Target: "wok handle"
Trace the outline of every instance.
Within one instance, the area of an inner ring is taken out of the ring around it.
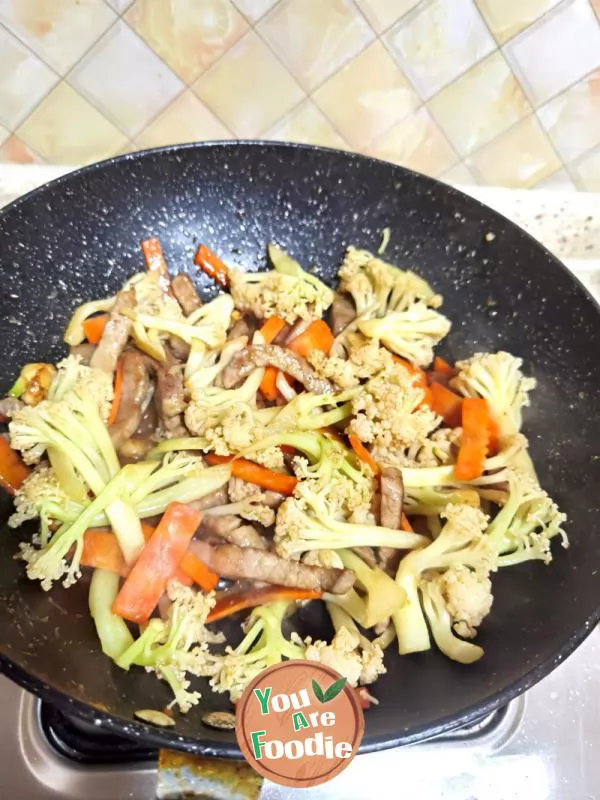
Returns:
[[[181,800],[189,798],[201,798],[205,800],[223,800],[230,797],[236,800],[259,800],[264,780],[246,761],[198,756],[167,750],[160,750],[158,762],[158,777],[156,793],[156,800]]]

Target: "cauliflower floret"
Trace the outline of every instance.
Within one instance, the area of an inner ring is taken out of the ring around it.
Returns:
[[[361,380],[370,378],[382,371],[393,366],[393,358],[389,351],[380,347],[377,341],[367,339],[359,334],[349,334],[346,343],[346,359],[335,356],[328,357],[320,351],[314,350],[307,355],[307,359],[317,374],[332,381],[341,389],[351,388],[358,385]]]
[[[439,426],[441,419],[427,406],[420,406],[424,396],[423,389],[416,385],[412,376],[399,365],[377,375],[366,383],[352,402],[353,415],[348,428],[363,442],[373,444],[373,454],[375,459],[388,463],[396,463],[397,459],[401,461],[406,458],[405,451],[411,448],[419,449],[427,446],[428,437]]]
[[[256,452],[253,456],[253,460],[269,469],[277,471],[283,469],[285,465],[284,454],[282,450],[276,446],[272,446]]]
[[[523,360],[503,351],[494,353],[478,353],[468,359],[455,363],[459,373],[450,382],[451,386],[465,396],[474,397],[481,396],[488,401],[490,412],[500,429],[501,435],[510,435],[520,431],[522,423],[522,409],[529,405],[529,393],[536,387],[536,379],[523,376],[521,369]]]
[[[370,641],[356,630],[340,627],[332,640],[331,644],[318,640],[313,643],[309,636],[306,640],[306,649],[304,657],[308,660],[316,661],[332,668],[347,678],[349,684],[354,687],[375,682],[380,675],[385,674],[386,669],[383,663],[383,652],[380,646]]]
[[[438,584],[446,605],[447,610],[452,619],[454,631],[460,636],[466,638],[474,638],[482,621],[490,612],[493,604],[492,585],[488,573],[470,569],[463,565],[454,565],[443,573],[437,578]]]
[[[228,494],[230,502],[239,502],[255,498],[264,494],[262,489],[255,484],[253,484],[236,477],[232,477],[229,481],[228,486]]]
[[[106,423],[110,414],[114,393],[112,377],[103,371],[83,364],[80,355],[70,355],[56,364],[57,371],[49,388],[47,396],[49,401],[61,401],[69,404],[70,399],[69,394],[73,393],[79,397],[86,395],[93,397],[98,406],[102,419]]]
[[[451,322],[444,316],[428,307],[421,301],[412,304],[406,310],[387,312],[383,317],[358,320],[358,329],[369,338],[379,340],[389,349],[398,355],[422,367],[429,365],[433,359],[433,349],[451,330]]]
[[[245,273],[232,269],[230,273],[230,292],[237,309],[253,313],[259,320],[274,316],[278,316],[293,325],[298,319],[307,320],[320,319],[333,301],[334,294],[325,284],[315,285],[302,278],[277,272]]]
[[[52,468],[45,465],[40,465],[26,478],[14,496],[14,511],[8,520],[8,525],[13,528],[17,528],[26,521],[41,517],[47,533],[49,520],[52,516],[52,509],[63,510],[72,502],[63,491]]]
[[[455,463],[455,452],[459,446],[462,434],[462,428],[440,428],[432,433],[427,439],[408,448],[400,466],[414,466],[433,467]]]

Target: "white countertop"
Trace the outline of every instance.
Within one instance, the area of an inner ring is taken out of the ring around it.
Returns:
[[[600,300],[600,194],[541,190],[518,190],[460,185],[456,187],[497,211],[524,229],[571,269],[594,295]],[[31,190],[72,170],[77,167],[50,165],[0,165],[0,207]]]

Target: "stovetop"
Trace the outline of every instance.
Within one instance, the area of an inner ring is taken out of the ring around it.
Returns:
[[[595,630],[573,655],[540,683],[502,709],[472,726],[423,743],[359,756],[330,783],[313,789],[292,790],[264,782],[259,800],[331,800],[343,797],[349,800],[366,800],[373,796],[374,782],[381,798],[443,800],[600,800],[600,629]],[[67,718],[8,681],[0,677],[0,707],[2,711],[2,735],[0,739],[0,800],[57,800],[61,798],[96,800],[145,800],[182,797],[180,776],[157,767],[157,751],[117,738],[98,727]],[[224,795],[221,788],[217,794],[203,793],[201,797],[234,800],[234,795]]]

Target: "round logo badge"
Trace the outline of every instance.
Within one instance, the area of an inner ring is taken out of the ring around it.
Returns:
[[[236,737],[243,754],[250,765],[261,775],[274,783],[290,787],[309,787],[326,783],[342,771],[356,755],[364,733],[364,716],[355,690],[334,670],[317,662],[301,660],[292,660],[277,664],[261,672],[246,688],[237,704],[236,713]]]

